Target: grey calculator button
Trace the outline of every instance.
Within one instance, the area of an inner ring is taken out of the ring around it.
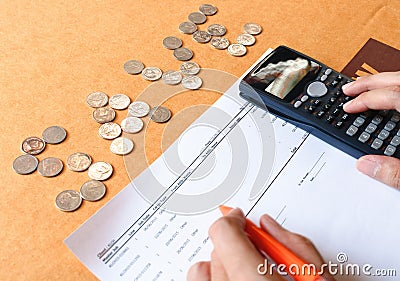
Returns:
[[[399,136],[400,136],[400,129],[399,129],[396,135]]]
[[[325,84],[319,81],[315,81],[311,83],[310,83],[308,87],[307,88],[307,94],[312,97],[321,97],[325,95],[326,94],[328,90]]]
[[[324,80],[325,82],[328,76],[324,74],[324,75],[321,76],[320,81],[324,82]]]
[[[357,117],[353,123],[353,125],[357,126],[355,127],[360,127],[365,121],[365,119],[361,117]]]
[[[385,150],[384,153],[384,154],[388,156],[392,156],[395,152],[396,151],[396,147],[392,146],[393,145],[388,145]]]
[[[330,75],[332,73],[332,69],[329,68],[325,70],[324,74],[326,75]]]
[[[369,140],[370,136],[370,135],[371,134],[364,132],[359,136],[358,140],[363,143],[367,142]]]
[[[388,121],[384,128],[384,129],[388,131],[392,131],[396,126],[396,124],[394,122],[390,121]]]
[[[399,112],[395,112],[392,117],[391,120],[391,121],[396,123],[400,121],[400,116]]]
[[[400,137],[398,136],[394,136],[391,141],[390,144],[396,147],[400,144]]]
[[[294,103],[294,107],[297,108],[299,108],[302,104],[302,102],[301,101],[297,101]]]
[[[377,125],[378,125],[383,121],[383,117],[379,115],[375,116],[371,122]]]
[[[376,149],[380,149],[383,144],[383,141],[380,139],[376,138],[371,145],[372,148]]]
[[[358,129],[356,126],[352,125],[347,129],[346,134],[350,136],[353,136],[357,133]]]
[[[388,137],[390,133],[387,131],[383,129],[379,134],[378,137],[379,139],[384,140]]]
[[[308,100],[308,96],[307,95],[303,95],[305,96],[302,96],[300,100],[302,101],[300,102],[304,102]]]
[[[366,127],[365,131],[368,133],[372,133],[377,129],[377,125],[376,125],[372,123],[371,123]]]

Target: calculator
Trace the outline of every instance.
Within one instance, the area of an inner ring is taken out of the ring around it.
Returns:
[[[316,60],[299,52],[284,46],[279,46],[264,58],[240,81],[239,88],[241,97],[267,110],[273,114],[303,129],[352,156],[357,158],[366,154],[380,154],[400,158],[400,113],[394,110],[371,110],[357,114],[348,114],[343,109],[343,105],[353,98],[343,94],[342,86],[353,80]]]

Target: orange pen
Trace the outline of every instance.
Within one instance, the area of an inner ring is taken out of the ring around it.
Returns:
[[[307,268],[308,263],[307,263],[296,255],[290,250],[279,242],[273,237],[271,235],[255,225],[254,223],[247,219],[246,220],[245,231],[248,235],[250,239],[257,248],[261,250],[271,258],[276,264],[280,264],[284,265],[287,270],[291,265],[296,265],[298,269]],[[312,281],[325,280],[318,275],[304,275],[298,274],[300,275],[292,275],[293,280],[298,281]],[[220,206],[219,209],[223,215],[227,215],[232,208],[225,206]],[[286,270],[285,271],[289,274],[291,273]]]

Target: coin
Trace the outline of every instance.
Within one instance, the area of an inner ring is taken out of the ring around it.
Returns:
[[[42,137],[45,142],[51,144],[58,144],[64,141],[66,137],[66,133],[65,129],[59,126],[52,126],[45,129],[42,134]]]
[[[199,12],[191,12],[188,17],[189,21],[190,21],[196,24],[201,24],[205,23],[207,19],[205,15],[203,13]]]
[[[208,4],[203,4],[199,7],[200,13],[201,11],[204,15],[209,16],[216,14],[217,10],[217,9],[214,5]]]
[[[163,73],[162,79],[165,84],[174,85],[178,84],[181,82],[182,78],[182,76],[180,72],[172,70],[170,70]]]
[[[129,105],[130,103],[130,99],[127,95],[123,94],[114,94],[109,100],[109,104],[111,108],[118,110],[122,110],[126,109]]]
[[[98,131],[99,134],[102,138],[110,140],[119,137],[122,131],[120,125],[117,124],[112,122],[108,122],[101,125]]]
[[[161,78],[162,74],[162,72],[159,68],[155,67],[146,67],[142,72],[142,77],[146,80],[151,81],[155,81]]]
[[[169,36],[163,39],[163,46],[168,49],[173,50],[182,46],[182,42],[181,39],[178,38],[173,36]]]
[[[217,49],[222,50],[228,48],[228,47],[230,43],[228,39],[224,37],[213,37],[210,42],[211,46]]]
[[[121,126],[122,130],[126,133],[137,133],[141,131],[144,125],[143,121],[139,118],[137,117],[129,116],[127,117],[121,121]]]
[[[111,152],[118,155],[124,155],[128,154],[132,151],[134,147],[134,143],[130,139],[123,137],[119,137],[111,142],[110,147]]]
[[[80,207],[82,203],[82,199],[79,192],[78,192],[74,190],[65,190],[58,194],[55,200],[55,204],[58,209],[62,211],[69,212],[75,211],[76,210]]]
[[[76,172],[80,172],[84,171],[88,169],[92,162],[92,159],[88,154],[80,152],[77,152],[72,154],[67,158],[66,165],[67,163],[67,168],[71,170]]]
[[[113,121],[115,118],[116,115],[115,110],[109,107],[100,107],[93,111],[93,117],[95,121],[101,124]]]
[[[108,104],[108,97],[105,93],[101,92],[94,92],[90,94],[89,94],[86,99],[86,103],[91,107],[96,108],[102,107]]]
[[[180,67],[180,70],[183,75],[195,75],[199,73],[200,71],[200,67],[197,63],[193,62],[183,62]]]
[[[197,31],[197,25],[192,22],[183,22],[179,25],[179,29],[182,33],[187,34],[191,34]]]
[[[131,103],[128,109],[128,112],[130,116],[137,117],[142,117],[146,116],[149,112],[150,111],[150,107],[147,103],[140,101],[136,101],[132,103]]]
[[[187,75],[189,76],[185,76],[182,80],[182,85],[183,87],[188,89],[195,90],[200,88],[202,84],[202,80],[200,77],[193,75]]]
[[[53,157],[48,157],[39,162],[38,167],[38,173],[45,177],[52,177],[56,176],[61,173],[61,172],[63,168],[63,163],[60,159]]]
[[[13,165],[12,166],[15,172],[22,175],[30,174],[36,170],[39,162],[37,158],[34,156],[29,154],[25,154],[18,157],[13,161]]]
[[[36,137],[28,137],[22,142],[22,146],[21,147],[22,151],[29,154],[34,155],[40,154],[45,148],[46,144],[44,140],[40,138]]]
[[[257,35],[261,33],[262,32],[262,28],[259,24],[253,23],[246,23],[243,27],[244,32],[253,35]]]
[[[226,34],[226,30],[225,26],[224,26],[220,24],[212,24],[207,28],[207,32],[211,35],[216,36],[222,36]]]
[[[141,73],[144,68],[144,66],[142,62],[137,60],[130,60],[124,63],[124,69],[128,74],[135,75]]]
[[[99,162],[94,163],[89,167],[88,174],[89,178],[100,181],[107,180],[111,176],[113,172],[113,168],[110,164],[106,162],[101,161]]]
[[[190,49],[182,47],[174,50],[174,57],[178,60],[182,61],[186,61],[190,60],[193,56],[193,52]]]
[[[88,201],[97,201],[104,197],[104,196],[106,192],[106,188],[105,184],[97,180],[89,180],[82,185],[80,189],[80,194],[82,198]]]
[[[241,44],[230,44],[228,48],[228,53],[233,56],[241,56],[245,55],[247,51],[246,47]]]
[[[152,108],[149,114],[152,121],[156,122],[157,123],[164,123],[170,120],[171,116],[172,116],[171,112],[168,108],[160,106],[158,106],[153,108]]]
[[[211,35],[204,31],[195,31],[197,32],[193,33],[192,37],[196,42],[201,43],[208,43],[211,39]]]
[[[245,46],[249,46],[253,45],[256,41],[255,37],[254,36],[250,34],[245,33],[243,34],[238,35],[237,39],[237,43],[241,44]]]

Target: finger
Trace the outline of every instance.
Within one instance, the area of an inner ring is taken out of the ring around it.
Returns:
[[[190,267],[187,274],[187,281],[211,281],[210,267],[210,263],[208,262],[198,262]]]
[[[222,263],[215,251],[214,250],[211,254],[211,280],[214,281],[229,281],[228,277],[226,273]]]
[[[400,86],[400,72],[385,72],[374,75],[371,75],[359,77],[357,80],[347,84],[342,87],[343,91],[346,95],[353,96],[360,94],[364,92],[376,89],[389,87],[392,86]]]
[[[357,164],[357,169],[361,172],[386,184],[395,188],[400,189],[400,160],[396,158],[386,156],[374,155],[367,155],[358,159]]]

